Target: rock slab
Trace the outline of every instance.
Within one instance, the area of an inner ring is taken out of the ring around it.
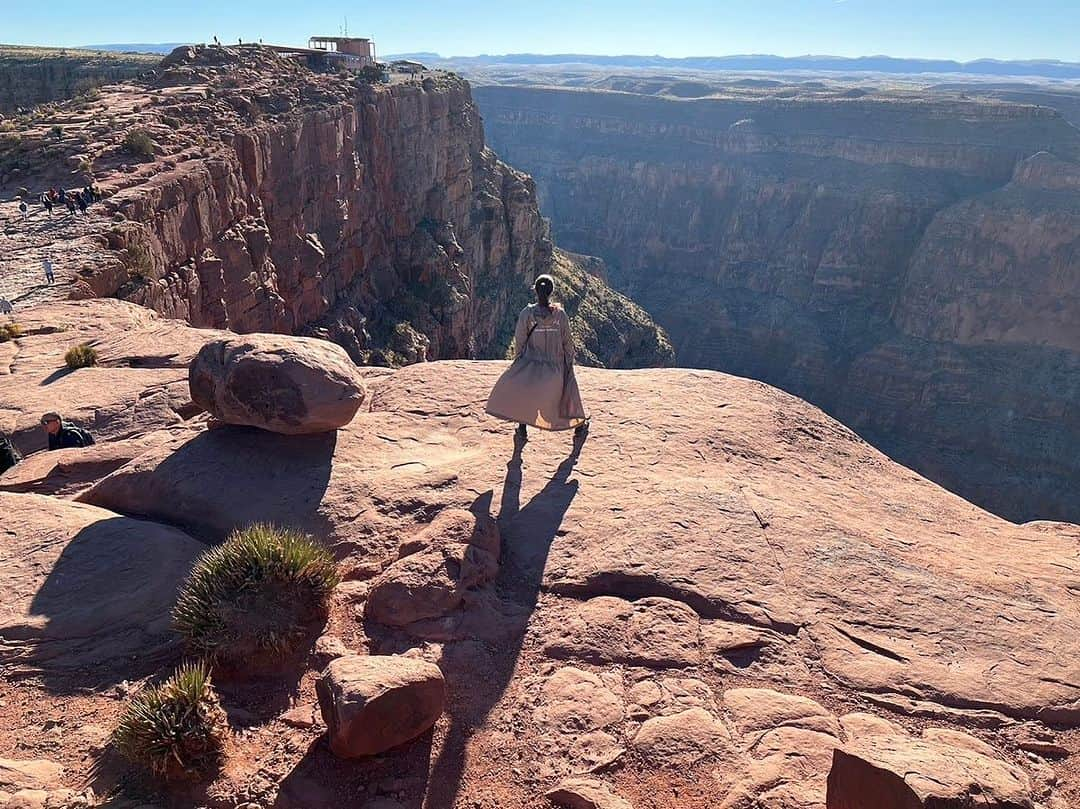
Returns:
[[[321,712],[328,728],[331,750],[341,758],[356,758],[379,754],[420,736],[434,725],[443,711],[446,696],[445,681],[439,668],[432,663],[399,656],[364,656],[350,655],[331,662],[316,685]]]
[[[275,433],[298,434],[329,432],[348,424],[364,402],[366,391],[362,376],[342,348],[321,340],[272,334],[251,334],[212,340],[199,351],[188,370],[192,401],[227,424],[258,427]]]
[[[546,797],[556,806],[566,809],[633,809],[629,802],[613,793],[605,784],[595,779],[579,778],[570,778],[560,783],[558,787],[546,793]]]
[[[950,744],[928,735],[921,739],[899,736],[866,736],[842,748],[835,749],[827,784],[827,809],[943,809],[956,806],[977,806],[992,809],[1029,809],[1032,805],[1031,785],[1027,776],[1018,768],[969,745]]]

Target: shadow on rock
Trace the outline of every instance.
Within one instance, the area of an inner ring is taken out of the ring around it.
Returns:
[[[82,495],[78,499],[124,514],[140,516],[180,526],[199,539],[213,544],[224,540],[232,530],[257,522],[269,522],[296,527],[323,539],[330,531],[330,524],[318,511],[329,485],[337,442],[337,432],[291,436],[245,427],[223,426],[203,432],[175,449],[167,448],[134,461]]]
[[[53,560],[37,549],[49,571],[25,608],[25,619],[4,626],[4,658],[40,671],[45,685],[56,694],[81,691],[93,682],[98,689],[126,680],[136,680],[156,672],[179,657],[179,642],[171,627],[170,613],[178,590],[202,546],[176,530],[128,518],[117,517],[97,520],[80,529]]]
[[[399,748],[371,758],[347,760],[338,758],[330,751],[325,734],[312,742],[304,756],[281,782],[273,809],[311,809],[315,807],[379,805],[379,797],[396,809],[422,809],[432,749],[432,735],[430,731],[419,738]]]
[[[474,641],[461,644],[461,653],[446,657],[443,662],[444,673],[450,686],[451,724],[430,777],[430,791],[424,804],[427,809],[454,806],[465,764],[467,742],[476,728],[482,726],[490,712],[502,697],[512,678],[533,611],[539,599],[543,575],[551,545],[558,535],[565,515],[578,491],[579,483],[570,479],[585,440],[581,435],[575,438],[572,452],[559,466],[551,479],[523,508],[520,504],[522,443],[515,440],[514,453],[508,462],[498,521],[503,542],[503,564],[495,584],[505,605],[503,610],[507,631],[506,638],[489,654]]]

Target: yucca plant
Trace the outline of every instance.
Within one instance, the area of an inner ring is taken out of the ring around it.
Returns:
[[[96,350],[89,343],[84,343],[73,347],[68,350],[65,355],[65,362],[68,368],[73,370],[92,366],[96,365],[98,359]]]
[[[301,532],[268,524],[257,524],[235,531],[223,544],[204,553],[195,564],[173,611],[174,626],[184,637],[191,651],[236,670],[283,658],[295,650],[315,621],[326,617],[330,595],[339,580],[334,560],[329,551]]]
[[[162,684],[145,689],[133,697],[113,733],[113,742],[120,753],[131,762],[148,768],[154,775],[171,780],[204,776],[213,773],[219,766],[228,732],[227,719],[212,685],[209,670],[205,663],[184,664]]]

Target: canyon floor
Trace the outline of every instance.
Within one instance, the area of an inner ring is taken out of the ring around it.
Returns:
[[[30,450],[40,441],[37,414],[54,407],[95,432],[95,448],[34,454],[0,478],[2,606],[0,758],[40,762],[33,777],[4,775],[4,792],[31,783],[58,806],[90,788],[116,806],[499,807],[544,805],[543,794],[569,775],[587,774],[636,807],[823,807],[835,751],[894,750],[899,776],[980,789],[987,806],[1068,807],[1080,801],[1077,659],[1080,527],[1059,523],[1013,524],[989,514],[896,464],[814,407],[764,384],[715,372],[581,370],[580,383],[594,420],[586,441],[537,433],[516,447],[509,427],[484,415],[483,402],[503,363],[455,361],[367,371],[369,406],[337,434],[292,437],[209,423],[187,397],[187,362],[212,335],[124,302],[91,300],[39,304],[19,313],[25,336],[0,345],[0,428]],[[254,519],[284,522],[312,532],[332,546],[344,574],[323,639],[289,668],[218,682],[234,733],[225,770],[211,782],[165,792],[120,765],[106,739],[127,695],[183,658],[167,619],[176,589],[198,551]],[[312,688],[327,646],[361,652],[417,655],[440,664],[450,687],[449,708],[432,733],[396,751],[364,761],[338,761],[327,747]],[[422,563],[409,539],[450,508],[497,517],[502,543],[498,573],[450,612],[391,626],[371,621],[364,609],[371,583],[394,565]],[[98,347],[100,366],[67,373],[61,359],[69,345],[88,341]]]

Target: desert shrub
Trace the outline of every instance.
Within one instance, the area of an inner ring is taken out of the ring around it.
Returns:
[[[0,343],[16,339],[22,336],[24,332],[22,327],[18,324],[13,322],[0,324]]]
[[[384,83],[389,80],[389,76],[384,68],[376,65],[366,65],[356,72],[358,81],[366,83]]]
[[[62,139],[63,133],[63,128],[58,124],[52,126],[51,131],[52,135],[58,140]]]
[[[232,668],[244,668],[264,661],[284,658],[295,650],[315,621],[326,617],[330,594],[339,581],[334,560],[329,551],[301,532],[266,524],[257,524],[235,531],[225,543],[204,553],[196,562],[173,610],[174,625],[193,651]]]
[[[154,142],[148,133],[142,129],[133,129],[126,134],[123,143],[124,150],[132,154],[144,157],[151,157],[154,153]]]
[[[85,343],[70,348],[66,353],[64,359],[68,368],[72,370],[89,367],[96,365],[98,359],[96,350],[89,343]]]
[[[123,259],[130,278],[145,281],[153,277],[153,259],[149,249],[145,244],[135,243],[128,246],[125,250]]]
[[[134,696],[121,717],[112,737],[117,750],[132,763],[146,767],[157,776],[169,779],[192,778],[213,773],[219,765],[227,735],[227,719],[212,685],[209,670],[205,664],[185,664],[160,685],[149,687]]]

